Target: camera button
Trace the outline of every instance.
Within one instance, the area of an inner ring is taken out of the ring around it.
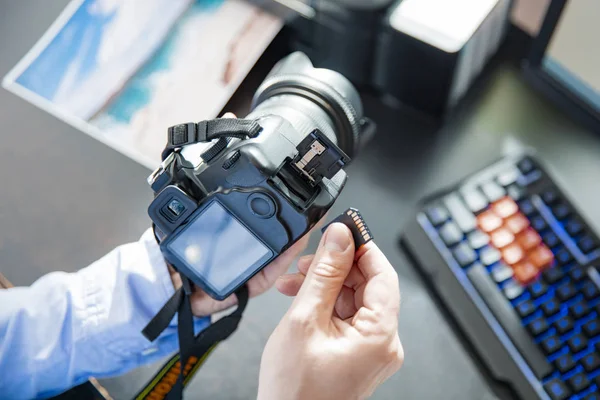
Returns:
[[[251,212],[256,216],[260,218],[270,218],[274,215],[276,211],[276,207],[274,202],[271,197],[265,194],[259,193],[255,193],[250,195],[248,199],[248,206]]]

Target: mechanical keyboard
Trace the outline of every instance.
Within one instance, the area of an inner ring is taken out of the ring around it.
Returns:
[[[424,275],[435,293],[486,366],[495,382],[509,388],[514,397],[523,399],[584,400],[600,400],[600,240],[546,172],[542,165],[530,155],[506,158],[471,176],[453,188],[428,198],[402,235],[401,244]]]

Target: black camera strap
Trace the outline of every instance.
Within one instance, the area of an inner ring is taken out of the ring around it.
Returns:
[[[243,139],[247,137],[254,138],[259,134],[262,128],[258,122],[254,120],[227,118],[216,119],[203,121],[196,123],[188,123],[176,125],[168,128],[168,140],[162,155],[163,160],[167,158],[169,154],[176,149],[191,144],[202,142],[210,142],[215,139],[230,138],[238,138]]]
[[[183,399],[183,390],[210,354],[220,342],[228,338],[237,328],[248,302],[248,291],[246,286],[241,287],[236,293],[238,304],[237,309],[214,323],[195,336],[191,303],[191,295],[193,291],[193,285],[187,277],[181,274],[182,285],[149,323],[143,331],[145,337],[153,341],[165,330],[174,316],[178,314],[178,333],[180,352],[172,357],[137,395],[134,400],[157,400],[161,399],[178,400]]]

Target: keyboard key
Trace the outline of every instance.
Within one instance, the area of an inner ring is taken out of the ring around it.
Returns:
[[[530,225],[529,220],[522,214],[519,213],[505,220],[505,226],[515,235],[521,232],[525,229]]]
[[[547,231],[542,237],[542,239],[546,245],[550,248],[552,248],[556,246],[561,243],[560,242],[558,236],[552,231]]]
[[[542,341],[541,344],[543,349],[545,353],[549,355],[559,350],[562,346],[562,344],[559,337],[555,335],[552,335]]]
[[[513,277],[513,269],[507,266],[507,265],[503,263],[499,263],[493,267],[491,271],[491,275],[494,280],[498,283],[504,282],[512,277]]]
[[[459,228],[454,222],[446,222],[439,230],[439,234],[442,239],[446,245],[446,246],[451,247],[462,241],[463,237],[463,233]]]
[[[587,396],[582,399],[584,400],[600,400],[600,393],[596,392],[595,393],[591,393],[587,395]]]
[[[522,294],[524,290],[523,286],[515,282],[510,282],[506,284],[505,284],[503,288],[503,291],[505,295],[508,300],[513,300],[517,298]]]
[[[583,331],[589,339],[593,338],[599,334],[600,334],[600,322],[597,318],[593,320],[589,321],[581,327]]]
[[[447,221],[449,217],[449,215],[445,208],[441,206],[433,206],[426,209],[426,214],[428,218],[432,225],[436,227]]]
[[[554,315],[560,311],[560,306],[559,302],[555,299],[554,298],[547,301],[541,305],[541,308],[544,313],[547,317],[553,316]]]
[[[503,328],[528,364],[536,376],[540,379],[551,373],[553,369],[532,339],[529,334],[522,325],[521,320],[511,305],[502,295],[496,283],[492,281],[486,269],[482,265],[477,265],[467,270],[467,275],[470,280],[481,296],[499,323]]]
[[[569,307],[569,312],[573,317],[575,319],[579,319],[589,314],[590,310],[586,303],[585,303],[581,301],[574,304]]]
[[[503,186],[506,187],[515,183],[518,179],[521,174],[519,170],[514,167],[512,167],[499,174],[497,178],[498,183]]]
[[[542,270],[549,267],[552,263],[554,259],[554,256],[551,250],[550,250],[545,246],[538,246],[537,248],[529,252],[528,257],[529,262],[531,262],[537,269]]]
[[[592,300],[598,297],[600,293],[597,287],[592,281],[588,280],[587,279],[583,286],[581,291],[582,291],[584,295],[587,300]]]
[[[490,238],[491,242],[496,248],[500,249],[512,243],[515,239],[515,237],[511,231],[505,228],[500,228],[490,234]]]
[[[559,197],[556,191],[552,190],[545,190],[541,195],[542,200],[548,205],[552,205],[553,204],[557,201]]]
[[[577,293],[576,288],[570,283],[565,283],[556,289],[556,294],[559,299],[564,302],[565,301],[569,300],[574,297]]]
[[[594,250],[598,247],[598,243],[590,236],[589,235],[585,235],[579,239],[577,243],[578,247],[586,254],[588,254]]]
[[[555,378],[545,383],[544,388],[552,400],[565,400],[572,396],[572,392],[571,391],[560,378]]]
[[[571,354],[567,353],[567,354],[561,356],[554,361],[554,364],[561,374],[568,372],[574,368],[576,364],[571,355]]]
[[[488,246],[481,251],[479,255],[480,260],[485,266],[489,266],[499,261],[501,257],[500,251],[495,248],[490,246]]]
[[[474,249],[478,250],[485,246],[489,243],[489,236],[483,232],[479,230],[477,230],[468,235],[468,239],[470,246]]]
[[[586,275],[586,274],[583,268],[579,266],[575,266],[569,271],[569,275],[571,279],[574,283],[578,283],[584,279],[585,279]]]
[[[521,317],[524,318],[534,313],[536,309],[535,305],[531,302],[531,301],[527,300],[520,303],[516,306],[516,310]]]
[[[591,372],[600,367],[600,358],[597,353],[590,353],[582,358],[580,361],[581,364],[587,373]]]
[[[518,185],[514,184],[507,187],[507,193],[513,200],[517,201],[521,200],[524,196],[525,195],[525,191]]]
[[[528,251],[533,248],[538,246],[542,240],[539,234],[532,228],[529,228],[517,235],[517,241],[522,248],[526,251]]]
[[[531,172],[535,169],[535,165],[534,164],[530,158],[526,157],[521,160],[517,165],[522,174],[527,174]]]
[[[547,224],[544,218],[539,215],[534,216],[530,218],[531,225],[535,230],[539,232],[547,228]]]
[[[476,228],[476,220],[474,215],[466,206],[462,201],[458,194],[452,194],[445,198],[445,204],[449,213],[450,213],[451,218],[455,221],[458,226],[464,233],[468,233],[472,231]]]
[[[555,321],[553,325],[556,329],[557,333],[561,335],[566,333],[572,330],[574,326],[573,320],[568,316],[565,316]]]
[[[556,218],[556,219],[561,220],[565,219],[571,212],[569,206],[563,203],[560,203],[552,207],[552,212]]]
[[[526,261],[518,263],[514,267],[514,276],[517,281],[524,285],[527,285],[533,282],[539,277],[540,271],[531,263]]]
[[[553,284],[559,281],[564,278],[565,274],[564,273],[560,268],[555,267],[545,270],[542,274],[543,276],[545,281],[549,284]]]
[[[583,391],[589,387],[591,383],[585,374],[584,374],[580,372],[576,374],[568,380],[569,385],[574,392],[577,393]]]
[[[454,249],[453,253],[454,257],[461,266],[465,267],[472,264],[476,260],[477,256],[476,252],[465,242],[463,242]]]
[[[505,189],[494,181],[490,181],[485,183],[481,186],[481,189],[487,198],[491,202],[495,202],[501,199],[506,194]]]
[[[538,317],[531,322],[527,325],[527,328],[532,335],[536,336],[547,331],[549,327],[549,326],[545,318]]]
[[[514,265],[520,262],[524,258],[525,254],[522,248],[518,244],[514,243],[502,249],[502,257],[505,263],[509,265]]]
[[[539,281],[532,283],[529,287],[529,291],[533,299],[536,299],[542,296],[547,293],[548,287],[547,289],[547,285],[540,281]]]
[[[462,192],[463,197],[467,206],[472,212],[476,214],[481,212],[485,210],[489,204],[487,198],[482,194],[480,190],[476,189],[467,190]]]
[[[584,229],[583,225],[579,220],[575,218],[572,218],[567,221],[565,228],[567,232],[570,236],[575,236],[579,234]]]
[[[576,334],[570,338],[567,342],[572,352],[575,353],[579,352],[587,348],[588,344],[588,341],[586,337],[580,334]]]
[[[556,259],[561,265],[565,265],[569,263],[573,260],[573,258],[569,251],[568,251],[563,247],[562,246],[556,249],[555,250],[555,255]]]
[[[495,202],[491,207],[494,212],[499,216],[504,219],[509,217],[513,215],[519,211],[519,207],[513,199],[509,197],[505,197]]]
[[[488,210],[478,215],[477,218],[478,225],[481,230],[486,233],[489,233],[494,231],[502,226],[502,219],[498,216],[492,211]]]
[[[533,204],[529,199],[526,199],[519,202],[519,207],[521,211],[524,215],[529,216],[533,214],[536,210]]]

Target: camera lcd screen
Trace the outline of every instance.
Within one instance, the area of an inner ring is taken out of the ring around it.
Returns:
[[[221,205],[215,201],[206,208],[187,225],[177,238],[167,245],[168,250],[184,262],[191,271],[200,276],[205,283],[217,294],[226,292],[242,278],[246,277],[272,258],[273,252],[260,241]]]

